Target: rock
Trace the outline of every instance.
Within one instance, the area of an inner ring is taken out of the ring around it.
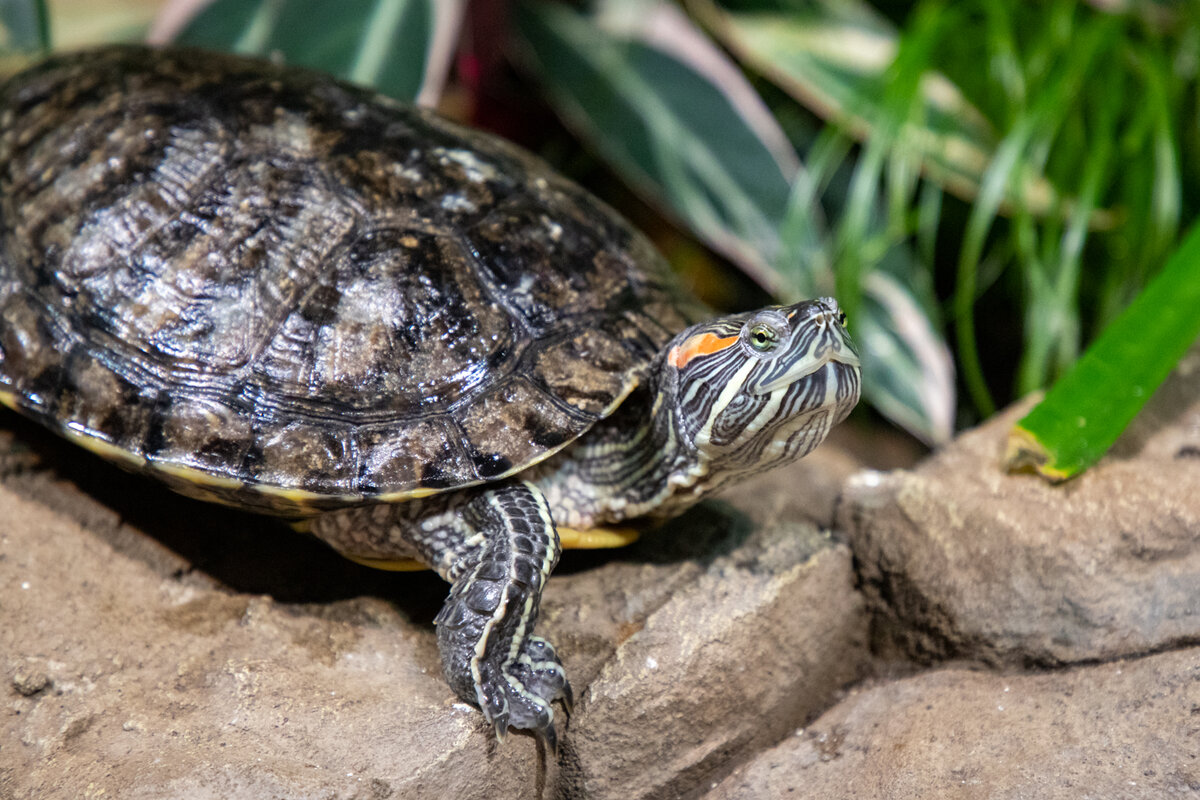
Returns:
[[[404,623],[398,610],[369,596],[302,607],[157,574],[150,563],[120,552],[85,527],[1,486],[4,528],[0,535],[0,600],[4,621],[0,634],[7,711],[0,729],[0,797],[113,797],[535,797],[540,763],[533,740],[517,736],[500,749],[481,726],[475,711],[453,701],[443,682],[432,634]]]
[[[0,479],[5,479],[38,468],[42,464],[36,453],[32,450],[11,431],[0,429]]]
[[[1098,466],[1074,480],[1055,487],[1030,474],[1006,474],[1000,466],[1008,429],[1028,408],[1019,405],[961,437],[914,470],[863,474],[850,481],[839,514],[839,527],[848,532],[861,573],[862,587],[879,619],[877,645],[925,661],[950,657],[980,658],[995,664],[1049,664],[1108,659],[1159,650],[1200,639],[1200,464],[1200,381],[1200,349],[1185,360],[1110,454]]]
[[[884,798],[1070,798],[1159,798],[1193,796],[1200,792],[1200,649],[1189,649],[1138,659],[1029,675],[1005,675],[944,668],[854,693],[811,725],[739,768],[705,796],[705,800]]]
[[[629,632],[582,695],[563,754],[561,797],[614,798],[680,797],[718,778],[740,759],[780,737],[827,706],[837,690],[859,677],[870,660],[867,650],[867,622],[861,598],[853,592],[853,574],[848,548],[833,543],[811,526],[793,523],[757,528],[750,542],[712,561],[696,579],[680,587]],[[609,583],[600,575],[587,576],[602,590]],[[674,528],[698,523],[692,516],[684,516]]]
[[[627,791],[636,774],[617,781],[615,770],[660,759],[648,797],[720,778],[740,759],[815,715],[866,664],[866,612],[854,591],[849,551],[801,520],[831,516],[833,489],[857,463],[832,449],[709,503],[624,551],[566,554],[547,590],[539,631],[557,644],[580,699],[568,726],[560,717],[561,766],[526,735],[514,734],[498,745],[476,710],[456,702],[441,677],[432,622],[447,589],[432,573],[392,574],[360,568],[274,521],[182,498],[144,479],[123,473],[7,413],[2,420],[39,459],[0,477],[0,615],[0,692],[9,711],[0,724],[0,797],[171,796],[373,798],[570,797],[585,789],[597,798]]]

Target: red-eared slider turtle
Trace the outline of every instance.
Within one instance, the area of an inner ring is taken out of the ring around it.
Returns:
[[[436,623],[446,679],[461,698],[478,705],[500,735],[511,725],[554,740],[552,702],[571,693],[554,648],[533,633],[541,591],[561,552],[556,524],[577,531],[678,512],[727,482],[804,456],[859,399],[859,363],[835,301],[822,298],[698,323],[648,242],[604,205],[511,144],[311,72],[200,51],[113,47],[53,59],[0,85],[0,400],[106,458],[161,479],[180,492],[260,512],[310,519],[310,531],[350,557],[375,562],[413,558],[433,568],[453,586]]]

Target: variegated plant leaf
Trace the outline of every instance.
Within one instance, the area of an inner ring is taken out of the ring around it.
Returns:
[[[956,396],[953,361],[947,345],[907,286],[883,270],[875,270],[866,279],[854,334],[863,354],[863,392],[867,401],[888,418],[930,445],[942,444],[950,439],[954,431]]]
[[[318,0],[214,0],[197,8],[196,0],[177,0],[163,11],[162,23],[154,30],[154,38],[254,55],[278,57],[287,62],[315,68],[375,89],[402,100],[435,103],[449,67],[463,11],[463,0],[344,0],[335,4]],[[186,6],[182,14],[177,6]]]
[[[49,13],[43,0],[0,0],[0,56],[6,57],[39,52],[48,52],[50,44],[49,21]]]
[[[617,3],[602,3],[596,16],[585,16],[561,4],[533,3],[521,7],[516,17],[525,59],[542,80],[557,111],[640,193],[684,222],[706,243],[733,261],[772,292],[785,290],[771,264],[780,251],[779,226],[788,207],[791,183],[799,168],[797,157],[781,130],[737,68],[671,3],[644,2],[633,15],[616,13]]]

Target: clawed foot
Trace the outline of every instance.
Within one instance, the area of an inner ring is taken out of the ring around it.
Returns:
[[[541,637],[531,636],[526,639],[516,660],[511,663],[506,671],[497,665],[480,662],[476,691],[484,716],[493,727],[499,740],[503,740],[508,728],[530,730],[543,741],[552,753],[557,751],[557,736],[554,724],[554,713],[551,703],[561,698],[569,714],[573,703],[573,694],[563,668],[552,646]]]

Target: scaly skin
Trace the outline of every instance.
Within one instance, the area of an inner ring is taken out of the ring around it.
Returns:
[[[478,706],[500,736],[507,727],[530,730],[555,747],[552,701],[572,698],[563,668],[550,644],[532,634],[542,589],[561,551],[554,523],[584,528],[640,517],[673,516],[715,489],[747,475],[797,459],[810,452],[853,407],[859,396],[858,361],[833,300],[823,299],[718,320],[689,328],[671,341],[654,363],[650,383],[568,449],[513,479],[404,503],[333,511],[314,520],[312,531],[341,551],[362,559],[415,558],[432,567],[453,586],[437,621],[444,673],[460,698]]]

